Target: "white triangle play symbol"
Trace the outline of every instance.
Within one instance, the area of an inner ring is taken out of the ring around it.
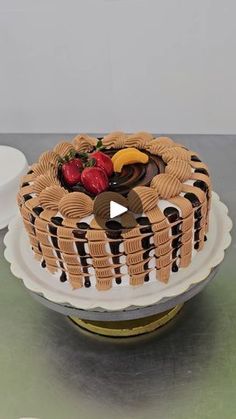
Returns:
[[[128,209],[122,205],[114,201],[110,201],[110,218],[114,218],[126,212],[127,212]]]

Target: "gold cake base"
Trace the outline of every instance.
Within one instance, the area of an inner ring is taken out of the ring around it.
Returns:
[[[117,321],[93,321],[83,320],[76,317],[69,316],[69,319],[75,324],[81,328],[94,333],[105,336],[110,337],[128,337],[135,336],[151,332],[161,327],[166,324],[176,316],[183,306],[183,304],[180,304],[167,311],[158,314],[143,318],[133,320]]]

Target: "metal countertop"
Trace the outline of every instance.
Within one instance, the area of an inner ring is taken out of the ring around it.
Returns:
[[[236,281],[235,267],[236,244],[234,227],[232,244],[217,276],[205,290],[185,305],[181,313],[167,326],[156,332],[135,338],[121,339],[104,338],[78,330],[67,318],[42,306],[29,295],[21,281],[13,277],[3,256],[3,238],[7,229],[0,231],[0,419],[17,419],[24,417],[43,419],[160,419],[232,419],[236,417]],[[229,208],[230,215],[236,226],[236,136],[185,136],[171,136],[200,153],[203,159],[211,168],[214,189]],[[40,153],[55,144],[62,138],[69,138],[73,135],[49,135],[0,134],[0,144],[12,145],[23,151],[31,164]]]

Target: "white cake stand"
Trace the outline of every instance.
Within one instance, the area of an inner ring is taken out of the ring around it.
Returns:
[[[157,281],[136,287],[125,286],[115,287],[108,291],[98,291],[94,288],[72,290],[69,283],[62,283],[53,275],[42,269],[40,265],[34,258],[20,217],[17,217],[9,223],[9,230],[4,239],[5,247],[5,257],[11,265],[11,271],[17,277],[22,279],[26,287],[38,301],[52,309],[67,315],[78,325],[91,331],[109,336],[131,336],[152,331],[166,323],[176,315],[184,303],[202,290],[213,278],[217,272],[217,268],[224,258],[224,251],[230,244],[231,240],[230,231],[232,227],[232,222],[228,215],[228,209],[219,199],[217,194],[213,192],[212,203],[212,209],[208,239],[204,247],[204,251],[198,253],[194,258],[190,266],[172,275],[167,285]]]

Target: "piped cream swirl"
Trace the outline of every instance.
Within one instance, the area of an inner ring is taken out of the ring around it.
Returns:
[[[30,168],[33,172],[30,176],[34,178],[41,175],[45,175],[48,170],[52,171],[56,176],[57,166],[58,168],[59,155],[56,153],[52,151],[45,151],[40,157],[38,163],[34,163]]]
[[[48,168],[52,165],[54,166],[58,164],[58,160],[59,158],[58,154],[53,151],[47,151],[43,153],[42,154],[39,159],[39,163],[45,167],[49,167]]]
[[[91,215],[93,211],[93,201],[89,196],[84,193],[80,192],[73,192],[64,196],[60,201],[58,206],[61,213],[64,217],[78,219]]]
[[[129,209],[135,213],[141,213],[150,211],[156,207],[157,205],[158,197],[158,193],[153,189],[149,187],[143,186],[137,186],[130,191],[128,195],[128,201]]]
[[[150,153],[156,155],[161,155],[168,149],[173,147],[174,146],[174,142],[168,137],[160,137],[156,138],[149,143],[147,148]]]
[[[191,168],[191,166],[187,161],[175,159],[171,159],[173,160],[170,160],[166,167],[165,172],[166,173],[174,176],[180,180],[182,182],[183,182],[190,178],[192,173]]]
[[[173,147],[168,149],[161,154],[163,161],[167,163],[173,159],[178,159],[190,162],[191,158],[191,155],[188,150],[185,149],[181,147]]]
[[[46,188],[50,186],[57,185],[59,185],[59,181],[52,170],[48,170],[45,175],[39,175],[35,180],[33,186],[33,191],[38,195]]]
[[[123,148],[125,147],[125,143],[128,136],[124,133],[120,131],[116,131],[118,132],[113,132],[105,136],[104,137],[102,141],[103,145],[107,148],[114,148],[118,149]]]
[[[50,174],[50,176],[54,177],[55,178],[57,177],[58,167],[53,165],[54,164],[49,165],[44,162],[40,163],[33,164],[30,168],[32,171],[33,169],[33,173],[31,176],[33,175],[33,178],[37,179],[36,178],[41,175]]]
[[[64,157],[70,153],[70,152],[75,151],[75,150],[72,144],[68,142],[61,142],[55,146],[53,150],[53,151],[61,157]]]
[[[165,174],[160,174],[155,176],[152,181],[150,186],[157,192],[160,197],[160,198],[167,199],[174,197],[179,195],[182,189],[182,183],[175,177],[171,175],[164,173]]]
[[[68,192],[63,188],[59,186],[55,185],[56,186],[51,186],[47,187],[40,193],[39,197],[40,203],[44,209],[53,210],[57,211],[58,209],[58,205],[60,201]]]
[[[125,142],[125,147],[135,147],[139,149],[146,149],[150,143],[153,139],[153,136],[150,134],[146,132],[138,132],[128,136]]]
[[[78,152],[90,152],[96,145],[98,140],[96,139],[98,138],[87,136],[89,135],[78,135],[71,141]]]

